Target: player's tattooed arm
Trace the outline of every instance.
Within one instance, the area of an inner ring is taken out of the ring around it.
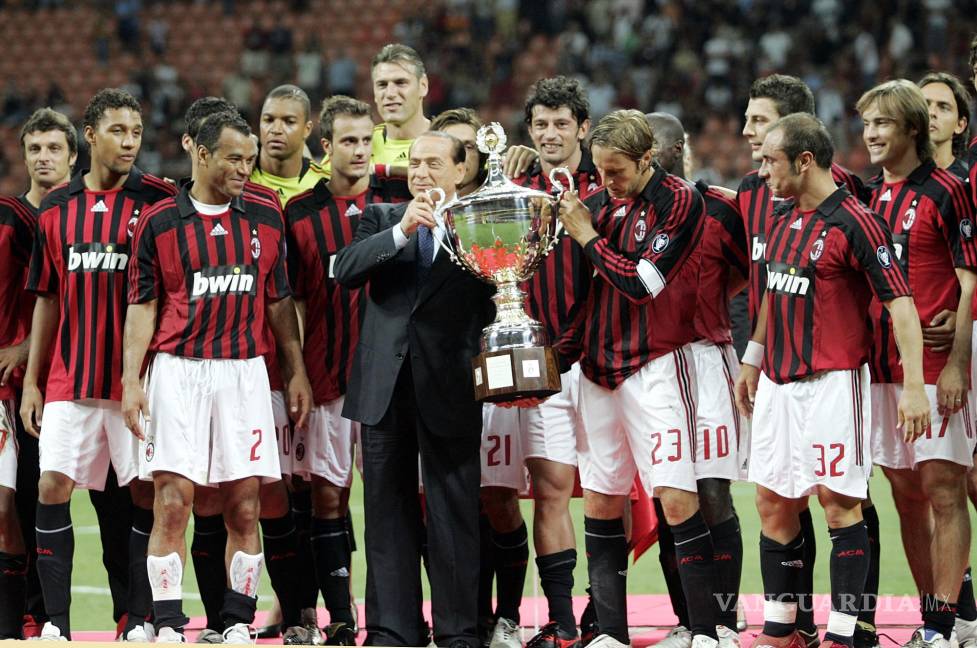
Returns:
[[[903,430],[904,438],[907,443],[911,443],[930,428],[930,407],[929,400],[925,392],[922,361],[922,335],[919,317],[912,298],[907,296],[901,296],[883,303],[890,313],[895,339],[900,354],[904,377],[902,394],[898,407],[899,427]]]
[[[741,365],[740,372],[734,386],[734,397],[737,408],[742,415],[747,418],[752,418],[754,403],[760,375],[760,363],[767,336],[767,323],[768,297],[765,292],[761,303],[758,314],[756,327],[748,345],[747,355],[752,350],[757,350],[754,354],[760,357],[749,357],[745,354]]]
[[[955,319],[955,328],[952,345],[947,362],[937,381],[937,396],[940,414],[946,416],[962,409],[964,400],[967,396],[972,343],[972,303],[975,286],[977,282],[977,274],[969,269],[957,268],[956,272],[961,289],[961,293]]]
[[[27,365],[25,372],[20,414],[26,431],[36,437],[40,435],[43,407],[43,397],[40,390],[39,381],[42,368],[50,353],[50,347],[56,331],[60,315],[60,308],[56,296],[47,294],[38,294],[33,314]]]
[[[297,317],[294,303],[290,296],[280,300],[267,302],[266,313],[269,324],[275,339],[279,362],[286,380],[286,390],[289,406],[289,415],[299,428],[305,427],[307,417],[312,407],[312,391],[304,364]]]
[[[147,399],[140,377],[144,360],[156,328],[157,300],[153,299],[142,303],[130,304],[127,309],[123,340],[123,364],[122,383],[123,391],[121,407],[126,426],[139,440],[145,439],[141,419],[147,421],[151,418]]]

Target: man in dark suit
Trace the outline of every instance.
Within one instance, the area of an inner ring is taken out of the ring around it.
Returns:
[[[465,150],[460,140],[441,132],[428,132],[417,138],[410,149],[408,183],[414,199],[410,203],[369,205],[362,215],[353,242],[337,254],[334,269],[337,281],[350,288],[368,284],[366,313],[352,367],[343,416],[362,423],[367,573],[367,645],[416,645],[422,634],[417,613],[421,603],[420,573],[421,513],[417,493],[417,456],[419,452],[426,499],[427,537],[435,640],[438,646],[475,648],[478,535],[479,455],[482,405],[475,401],[470,359],[478,352],[478,335],[494,316],[493,289],[453,263],[435,239],[443,234],[435,225],[429,189],[442,188],[450,201],[465,172]]]

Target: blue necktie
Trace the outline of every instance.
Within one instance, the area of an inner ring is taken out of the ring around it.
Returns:
[[[418,280],[420,284],[426,280],[431,268],[433,262],[434,246],[434,241],[432,231],[426,226],[420,225],[417,230],[418,236]]]

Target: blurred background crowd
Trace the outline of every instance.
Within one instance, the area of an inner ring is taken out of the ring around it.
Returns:
[[[144,102],[146,131],[138,165],[148,171],[173,178],[189,174],[189,164],[179,145],[185,107],[203,95],[223,95],[239,107],[254,126],[265,92],[284,81],[301,85],[315,101],[340,92],[372,102],[370,59],[385,42],[400,41],[415,47],[425,60],[431,85],[425,107],[428,117],[450,107],[474,106],[484,119],[502,121],[512,141],[527,142],[522,108],[528,86],[539,77],[562,73],[581,77],[589,91],[593,119],[621,107],[672,112],[683,120],[691,135],[698,177],[733,187],[752,165],[740,132],[750,82],[758,76],[780,71],[802,77],[816,93],[818,113],[835,135],[839,162],[864,175],[869,172],[854,105],[861,92],[881,80],[896,77],[919,78],[928,70],[948,70],[968,80],[968,44],[977,24],[977,6],[970,0],[554,0],[0,0],[0,193],[20,193],[28,186],[17,135],[20,125],[35,108],[49,104],[78,122],[90,95],[104,86],[124,87]],[[318,153],[318,133],[308,143]]]

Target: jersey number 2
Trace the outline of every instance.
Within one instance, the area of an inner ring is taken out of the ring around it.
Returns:
[[[250,457],[250,461],[254,462],[259,461],[261,457],[258,454],[258,450],[262,440],[262,431],[259,429],[254,429],[252,432],[252,436],[256,436],[257,438],[251,448]]]

